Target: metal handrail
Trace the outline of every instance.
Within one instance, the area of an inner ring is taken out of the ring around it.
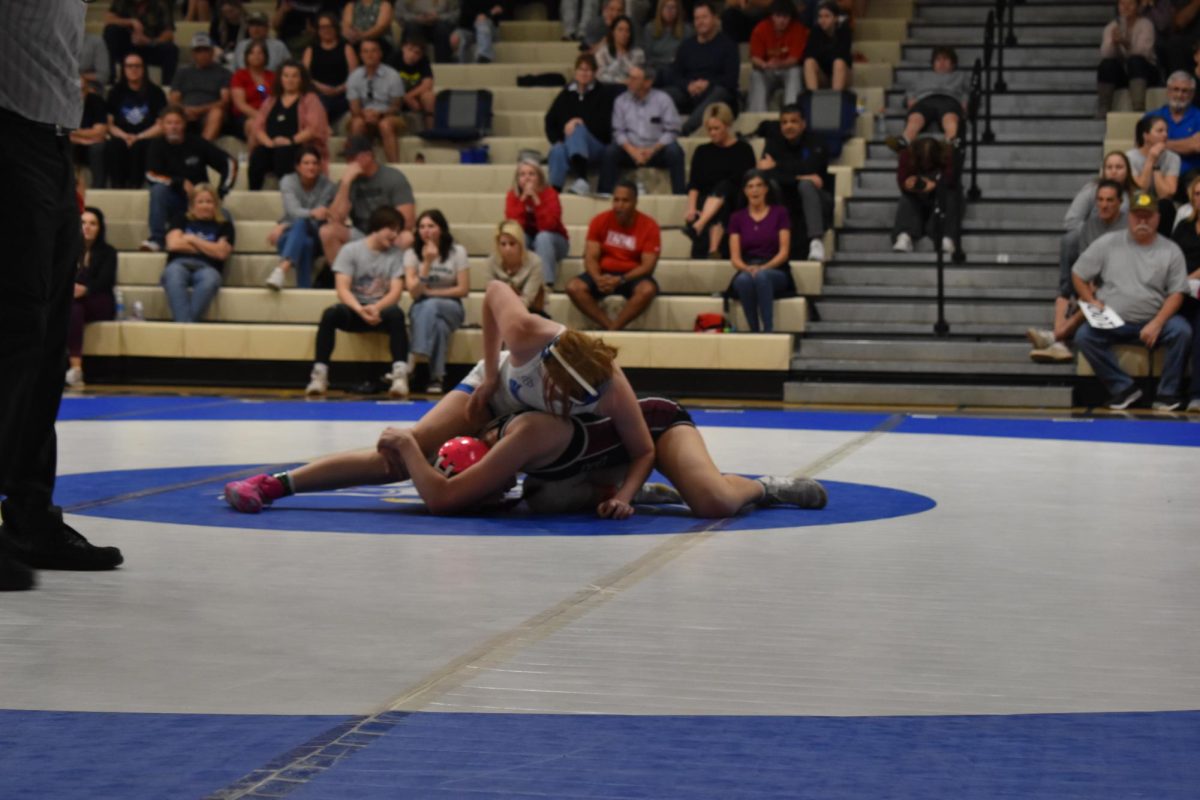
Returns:
[[[978,117],[984,89],[982,59],[976,58],[972,71],[967,113],[969,122],[971,159],[971,185],[967,195],[968,199],[972,201],[978,201],[982,195],[978,182],[978,154],[979,136]]]
[[[985,34],[983,51],[985,126],[982,136],[983,143],[991,143],[995,141],[995,135],[991,126],[991,118],[992,114],[991,105],[992,86],[991,77],[991,62],[994,54],[996,34],[996,23],[994,11],[989,11],[985,23]]]

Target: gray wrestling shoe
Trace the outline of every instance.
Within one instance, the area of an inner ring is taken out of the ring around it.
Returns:
[[[826,506],[828,498],[825,488],[816,480],[804,477],[793,478],[776,476],[764,476],[757,479],[764,487],[765,493],[758,506],[792,505],[808,509],[820,509]]]
[[[648,505],[665,504],[682,504],[683,500],[679,492],[672,486],[662,483],[645,483],[634,496],[633,504],[644,504]]]

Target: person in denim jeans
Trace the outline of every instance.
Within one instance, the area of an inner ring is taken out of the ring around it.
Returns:
[[[435,208],[420,214],[417,223],[418,237],[416,243],[404,253],[405,285],[414,302],[409,311],[412,331],[410,366],[414,355],[428,358],[430,379],[425,391],[430,394],[440,394],[443,390],[443,382],[451,334],[464,323],[465,314],[462,301],[469,293],[469,265],[466,249],[454,240],[444,215]]]
[[[166,293],[172,317],[177,322],[197,322],[203,317],[222,283],[221,271],[233,250],[235,233],[232,221],[221,208],[217,190],[209,184],[201,183],[192,188],[188,212],[173,222],[166,238],[168,261],[160,281]]]
[[[593,55],[586,53],[576,57],[574,68],[574,80],[557,95],[544,118],[545,137],[552,143],[548,158],[550,184],[558,191],[562,191],[568,172],[573,170],[577,177],[570,189],[572,193],[584,195],[591,193],[587,177],[587,168],[600,162],[606,146],[611,140],[612,130],[613,94],[596,81],[597,63]]]
[[[459,63],[471,63],[468,59],[469,48],[474,42],[475,50],[474,63],[490,63],[495,60],[494,42],[497,29],[505,10],[502,4],[493,0],[464,0],[461,6],[458,28],[451,37],[451,42],[456,51]]]
[[[268,242],[277,247],[281,260],[265,281],[266,287],[278,290],[283,288],[286,273],[295,267],[297,274],[297,286],[308,288],[312,286],[312,266],[315,251],[319,244],[319,229],[329,217],[329,207],[336,193],[337,185],[324,174],[320,152],[311,145],[299,149],[295,171],[285,176],[280,183],[284,215],[276,227],[268,236]]]
[[[163,136],[152,141],[148,147],[146,165],[146,178],[150,186],[149,220],[150,236],[139,246],[142,251],[161,252],[166,239],[169,221],[187,210],[188,198],[195,186],[207,182],[207,168],[211,167],[219,173],[221,180],[218,194],[223,197],[232,186],[237,174],[237,162],[217,146],[197,135],[186,133],[186,118],[182,107],[172,105],[164,109],[160,117]]]

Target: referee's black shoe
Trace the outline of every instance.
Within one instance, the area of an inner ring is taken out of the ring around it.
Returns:
[[[27,531],[18,529],[10,522],[0,523],[0,558],[4,557],[3,553],[27,566],[37,569],[88,571],[112,570],[123,563],[123,556],[118,548],[95,546],[88,542],[86,538],[68,525],[62,522],[56,531]]]
[[[36,583],[35,572],[19,561],[0,553],[0,591],[15,591],[32,589]]]

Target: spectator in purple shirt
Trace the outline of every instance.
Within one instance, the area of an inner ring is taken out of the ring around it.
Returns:
[[[736,294],[741,303],[751,331],[771,332],[773,328],[773,303],[776,298],[795,294],[795,286],[788,260],[791,234],[789,212],[779,202],[776,190],[761,170],[754,169],[747,172],[741,183],[747,206],[732,214],[729,225],[731,261],[736,273],[726,294]]]

